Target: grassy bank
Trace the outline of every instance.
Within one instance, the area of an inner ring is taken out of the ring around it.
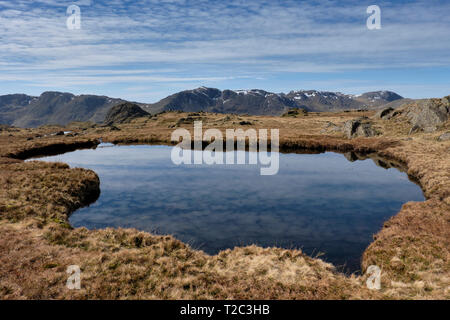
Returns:
[[[438,132],[408,135],[409,129],[407,123],[376,120],[373,124],[379,135],[375,137],[348,139],[340,132],[327,130],[329,122],[340,125],[347,120],[372,113],[341,113],[311,114],[295,118],[288,117],[259,117],[213,114],[166,113],[156,116],[138,119],[128,124],[106,127],[78,124],[68,128],[73,134],[62,136],[51,135],[62,128],[49,127],[34,129],[10,129],[0,133],[0,297],[4,299],[22,298],[27,299],[248,299],[450,299],[450,258],[450,141],[439,142],[436,137],[450,129],[449,123]],[[82,147],[94,147],[101,138],[104,142],[123,143],[170,143],[171,132],[178,127],[192,129],[194,119],[203,121],[203,128],[280,128],[280,148],[287,151],[308,152],[332,151],[366,153],[375,153],[405,166],[409,175],[415,177],[421,186],[427,199],[423,202],[405,204],[397,215],[387,221],[363,255],[362,264],[363,270],[373,264],[382,267],[382,291],[370,291],[365,286],[365,276],[346,276],[338,272],[332,265],[305,255],[300,251],[274,248],[264,249],[254,246],[224,251],[215,256],[209,256],[169,236],[157,236],[131,229],[88,230],[84,228],[72,229],[68,223],[68,217],[74,210],[95,200],[99,193],[99,179],[93,171],[71,168],[64,164],[53,164],[36,161],[23,162],[22,159],[32,156],[70,151]],[[66,286],[68,265],[79,265],[82,270],[82,290],[68,290]]]

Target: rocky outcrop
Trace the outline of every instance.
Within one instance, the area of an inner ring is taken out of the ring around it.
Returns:
[[[357,137],[371,137],[376,135],[376,131],[372,128],[372,124],[371,123],[367,117],[360,117],[362,118],[352,119],[354,120],[349,120],[344,123],[343,130],[344,133],[349,139]]]
[[[404,112],[408,120],[412,126],[411,133],[419,131],[432,132],[436,131],[438,128],[448,120],[450,113],[450,96],[442,99],[430,99],[422,103],[414,104],[410,105],[405,108]]]
[[[424,132],[433,132],[440,128],[443,124],[447,122],[450,116],[450,96],[440,99],[431,99],[417,100],[403,105],[396,109],[391,106],[388,106],[380,110],[375,114],[374,119],[380,119],[384,120],[399,119],[403,121],[406,121],[412,125],[409,134],[423,131]]]
[[[110,126],[116,124],[126,123],[132,120],[140,117],[149,116],[150,114],[145,111],[135,104],[126,102],[128,103],[123,103],[115,106],[110,110],[106,116],[104,123]]]
[[[438,141],[449,141],[450,139],[450,132],[447,132],[438,137]]]
[[[308,115],[308,111],[304,109],[296,108],[292,108],[294,109],[291,109],[282,115],[282,117],[295,117],[293,118],[300,116],[306,116]]]
[[[387,107],[382,109],[375,114],[375,119],[379,119],[388,120],[396,116],[398,113],[395,109],[391,107]]]
[[[337,125],[332,122],[328,122],[323,126],[323,130],[322,128],[321,133],[326,133],[341,132],[343,128]]]

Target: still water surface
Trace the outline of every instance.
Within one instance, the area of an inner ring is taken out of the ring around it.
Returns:
[[[420,187],[410,181],[406,174],[392,168],[387,170],[378,166],[371,160],[349,162],[343,155],[334,153],[314,154],[280,154],[280,169],[278,174],[273,176],[260,176],[260,166],[252,165],[173,165],[170,156],[172,148],[167,146],[113,146],[103,145],[95,150],[81,150],[41,159],[47,161],[58,161],[67,163],[72,167],[80,167],[92,169],[99,175],[101,183],[101,196],[93,205],[77,210],[70,218],[70,223],[75,227],[99,228],[112,227],[131,227],[160,234],[170,234],[187,243],[210,254],[215,254],[223,249],[252,244],[268,247],[300,248],[309,255],[324,253],[323,259],[352,272],[358,270],[362,253],[388,218],[397,213],[405,202],[424,200]]]

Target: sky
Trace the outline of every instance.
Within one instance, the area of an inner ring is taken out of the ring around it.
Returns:
[[[292,90],[307,90],[336,91],[353,94],[379,90],[390,90],[410,98],[442,97],[450,94],[450,0],[399,1],[359,0],[335,1],[251,0],[80,0],[75,2],[55,0],[0,0],[0,94],[21,93],[39,95],[45,91],[60,91],[78,94],[95,94],[141,102],[152,103],[178,91],[204,86],[222,89],[262,89],[273,92],[288,92]],[[369,5],[378,5],[381,10],[381,29],[369,30],[366,23],[370,15],[366,10]],[[67,28],[67,20],[71,18],[66,8],[75,3],[80,9],[80,29]]]

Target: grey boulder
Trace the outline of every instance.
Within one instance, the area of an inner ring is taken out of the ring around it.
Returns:
[[[376,131],[372,128],[372,124],[367,120],[369,119],[362,117],[364,118],[359,118],[351,120],[349,120],[344,123],[343,130],[344,133],[349,139],[357,137],[371,137],[376,135]]]
[[[410,133],[419,132],[417,131],[434,132],[443,124],[448,120],[450,109],[449,97],[447,97],[443,99],[431,99],[426,101],[425,103],[412,105],[405,110],[408,121],[412,124],[412,128]]]

